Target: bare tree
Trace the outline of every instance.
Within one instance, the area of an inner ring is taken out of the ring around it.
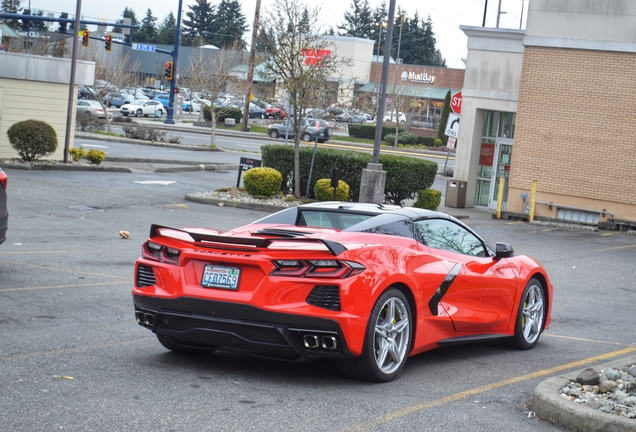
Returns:
[[[321,35],[326,33],[320,26],[320,9],[311,7],[301,0],[281,0],[273,3],[266,12],[259,37],[259,45],[264,52],[264,69],[271,79],[276,79],[277,92],[284,100],[284,105],[292,123],[294,134],[294,195],[300,198],[300,139],[304,127],[301,120],[307,108],[320,103],[325,77],[330,76],[337,71],[338,63],[327,41]]]
[[[220,93],[227,91],[228,88],[233,88],[238,95],[245,93],[237,90],[237,81],[236,76],[232,74],[232,70],[236,65],[241,63],[243,54],[235,44],[232,48],[218,50],[198,49],[198,53],[191,58],[190,66],[186,72],[188,85],[190,86],[191,91],[197,91],[201,93],[201,98],[210,101],[211,127],[210,145],[214,147],[215,143],[216,120],[218,115],[224,114],[229,108],[220,107],[216,106],[215,101]],[[200,113],[199,120],[202,120],[203,112],[203,106]]]
[[[399,119],[401,111],[405,116],[410,116],[410,110],[412,103],[415,99],[414,95],[411,88],[398,82],[397,73],[398,68],[395,68],[395,71],[392,82],[390,82],[387,88],[387,94],[391,95],[392,100],[393,110],[395,117],[396,128],[395,133],[394,147],[397,147],[398,143],[400,122]]]
[[[95,79],[104,81],[105,85],[97,87],[86,88],[91,92],[93,97],[100,103],[105,113],[107,128],[108,132],[112,133],[111,125],[107,107],[107,100],[110,93],[115,92],[122,88],[134,86],[139,82],[139,77],[138,72],[140,65],[139,61],[132,61],[129,55],[124,56],[120,62],[113,62],[109,57],[109,53],[97,50],[85,51],[80,51],[79,59],[86,60],[95,61]]]

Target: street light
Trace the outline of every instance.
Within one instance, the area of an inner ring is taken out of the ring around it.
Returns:
[[[379,57],[382,29],[382,25],[386,26],[386,21],[381,21],[381,22],[374,24],[379,27],[378,32],[378,43],[377,52],[376,61],[379,62]]]
[[[399,35],[397,52],[396,61],[399,65],[400,61],[400,52],[401,40],[402,32],[403,22],[406,17],[407,21],[408,19],[409,18],[407,14],[402,14],[401,16],[400,29]]]

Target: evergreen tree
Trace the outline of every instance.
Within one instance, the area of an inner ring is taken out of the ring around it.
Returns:
[[[352,0],[351,8],[351,12],[345,12],[344,17],[345,22],[337,26],[339,35],[344,36],[348,36],[364,38],[371,38],[374,33],[377,37],[377,32],[374,32],[374,22],[372,16],[372,11],[370,6],[368,0]]]
[[[31,20],[30,23],[29,27],[30,31],[37,31],[44,32],[48,30],[48,22],[44,21],[35,20]],[[44,15],[44,11],[42,10],[33,10],[31,15],[43,17]]]
[[[211,43],[213,30],[213,23],[215,15],[215,7],[210,4],[207,0],[195,0],[195,3],[189,6],[189,11],[185,13],[186,17],[183,20],[183,30],[184,36],[188,36],[188,40],[200,39],[203,44]]]
[[[2,0],[0,4],[0,10],[2,13],[15,14],[20,14],[22,9],[21,6],[21,0]],[[4,22],[14,29],[18,29],[20,26],[20,21],[17,19],[9,19]]]
[[[141,22],[141,26],[139,30],[135,35],[136,42],[144,42],[155,43],[157,42],[158,34],[157,28],[155,24],[158,18],[153,16],[152,12],[150,8],[147,9],[146,15]]]
[[[116,23],[120,23],[120,24],[124,23],[123,17],[124,18],[130,18],[131,20],[131,24],[133,25],[137,25],[139,24],[135,14],[134,10],[131,9],[127,7],[126,6],[124,10],[122,13],[122,19],[117,20]],[[122,33],[123,28],[115,26],[113,29],[114,34],[115,33]]]
[[[420,20],[417,11],[412,20],[405,21],[402,36],[402,41],[400,57],[403,58],[404,63],[446,67],[445,60],[440,51],[436,47],[436,40],[430,15],[426,21]]]
[[[386,36],[387,20],[388,14],[386,6],[386,2],[383,1],[373,12],[372,16],[373,26],[370,34],[368,38],[375,41],[375,44],[373,53],[376,54],[378,53],[378,40],[380,44],[380,55],[383,55],[384,49],[384,41]]]
[[[451,109],[450,107],[451,97],[451,92],[449,89],[445,98],[443,110],[442,111],[438,128],[438,138],[442,140],[443,144],[446,145],[448,138],[445,134],[446,126]]]
[[[158,29],[157,39],[157,43],[161,44],[174,45],[175,41],[176,31],[176,19],[173,13],[171,11],[169,14],[160,25]]]
[[[246,19],[241,10],[241,6],[238,0],[222,0],[217,7],[213,18],[212,25],[213,33],[211,37],[212,44],[220,48],[227,48],[232,47],[236,42],[239,49],[244,49],[246,45],[242,38],[247,30]]]

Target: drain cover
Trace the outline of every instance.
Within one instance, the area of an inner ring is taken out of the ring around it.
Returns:
[[[103,211],[102,209],[86,206],[70,206],[68,207],[75,210],[91,212],[94,211]]]

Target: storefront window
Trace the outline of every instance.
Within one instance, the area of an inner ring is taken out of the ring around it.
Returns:
[[[480,151],[480,160],[478,170],[478,177],[476,187],[475,204],[480,205],[487,206],[488,204],[492,173],[494,152],[495,150],[495,140],[491,138],[483,138]]]
[[[499,112],[486,111],[482,136],[487,137],[495,138],[496,136],[497,126],[499,118]]]
[[[516,117],[516,113],[503,112],[499,114],[501,119],[499,126],[498,137],[507,138],[514,138],[514,129]]]

